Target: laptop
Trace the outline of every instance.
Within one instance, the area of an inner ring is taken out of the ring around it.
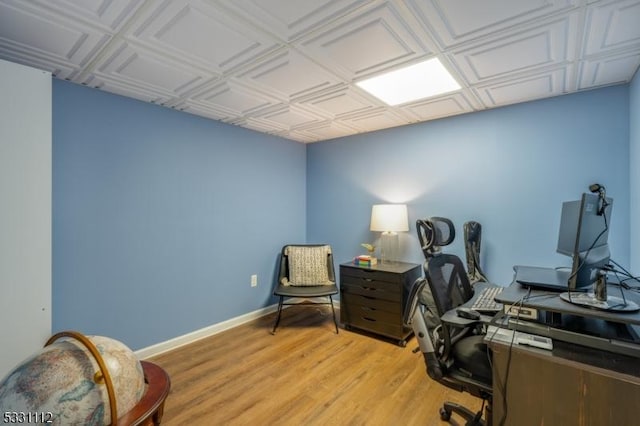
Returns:
[[[524,286],[539,289],[562,292],[568,291],[568,282],[571,271],[567,269],[561,269],[518,265],[514,267],[515,273],[515,281]]]

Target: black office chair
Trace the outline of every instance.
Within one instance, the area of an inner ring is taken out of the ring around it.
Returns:
[[[444,314],[469,300],[474,294],[461,260],[456,255],[441,253],[441,247],[452,242],[455,234],[452,221],[442,218],[433,218],[421,221],[419,233],[424,233],[422,240],[428,243],[422,248],[426,258],[424,265],[425,278],[418,279],[411,287],[404,316],[405,323],[413,329],[424,357],[428,375],[433,379],[455,390],[467,392],[483,400],[483,406],[477,414],[455,403],[445,402],[439,413],[442,420],[448,421],[454,412],[462,416],[468,425],[491,425],[492,379],[492,372],[487,349],[482,332],[482,325],[471,320],[461,320],[465,326],[455,327],[440,320]],[[484,408],[485,420],[481,420]]]
[[[336,285],[334,263],[330,245],[303,244],[305,245],[287,245],[282,248],[279,269],[278,280],[273,294],[279,297],[277,318],[272,331],[274,335],[280,322],[283,306],[288,305],[294,305],[327,304],[331,305],[336,334],[339,332],[332,296],[339,293]],[[285,298],[302,298],[306,301],[291,303],[285,302]],[[328,296],[328,302],[319,302],[308,299]]]
[[[468,221],[463,225],[464,235],[465,249],[467,268],[467,273],[471,285],[473,285],[477,282],[490,282],[482,269],[480,262],[481,237],[482,231],[481,224],[475,221]]]

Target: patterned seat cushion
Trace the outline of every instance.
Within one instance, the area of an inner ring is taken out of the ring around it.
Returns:
[[[331,248],[327,245],[321,246],[287,246],[285,253],[288,257],[289,279],[283,285],[302,286],[306,286],[329,285],[333,283],[329,278],[327,263],[327,257],[331,252]]]

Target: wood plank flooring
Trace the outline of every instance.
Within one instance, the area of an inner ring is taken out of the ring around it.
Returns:
[[[165,369],[171,377],[172,389],[165,406],[163,425],[437,425],[447,424],[439,419],[438,409],[445,400],[461,403],[475,411],[481,407],[481,400],[449,389],[435,382],[427,376],[422,355],[411,351],[417,344],[413,337],[405,349],[386,341],[342,329],[336,336],[329,306],[295,306],[285,310],[276,335],[269,334],[275,318],[273,314],[149,359]],[[461,422],[454,414],[452,420]]]

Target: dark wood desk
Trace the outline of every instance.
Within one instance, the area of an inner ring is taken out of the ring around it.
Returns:
[[[493,424],[499,424],[506,412],[505,425],[593,425],[635,425],[640,423],[640,416],[637,409],[640,405],[640,350],[634,330],[640,319],[640,313],[614,313],[585,308],[563,301],[556,292],[525,288],[514,282],[495,299],[502,303],[538,309],[538,321],[507,320],[508,328],[549,337],[553,340],[553,351],[492,341],[488,344],[492,351],[493,369]],[[639,295],[628,291],[625,296],[637,302]],[[612,294],[620,290],[614,287],[609,289]]]
[[[532,289],[530,290],[514,282],[496,297],[497,301],[506,305],[521,306],[537,310],[538,314],[537,322],[510,317],[508,328],[552,338],[554,341],[561,341],[585,346],[601,350],[633,356],[640,360],[640,338],[639,334],[640,312],[610,312],[587,308],[572,304],[561,299],[558,292]],[[630,291],[625,291],[625,297],[637,303],[640,302],[640,294]],[[619,292],[619,288],[612,287],[608,290],[611,294]]]
[[[577,316],[601,319],[607,321],[619,323],[640,325],[640,311],[620,313],[621,312],[611,312],[595,309],[587,308],[564,301],[559,296],[559,292],[535,289],[529,289],[520,285],[516,282],[514,282],[500,293],[496,298],[498,302],[510,305],[520,305],[537,309],[541,311],[559,314],[567,314]],[[624,290],[625,297],[630,300],[640,304],[640,294],[632,291]],[[620,297],[620,288],[609,284],[607,291],[609,295]]]
[[[493,358],[493,422],[498,426],[506,410],[505,425],[523,426],[534,425],[559,425],[566,426],[637,425],[640,421],[638,410],[640,403],[640,364],[636,358],[600,351],[555,341],[553,351],[515,345],[511,347],[503,343],[494,341],[489,343]]]

